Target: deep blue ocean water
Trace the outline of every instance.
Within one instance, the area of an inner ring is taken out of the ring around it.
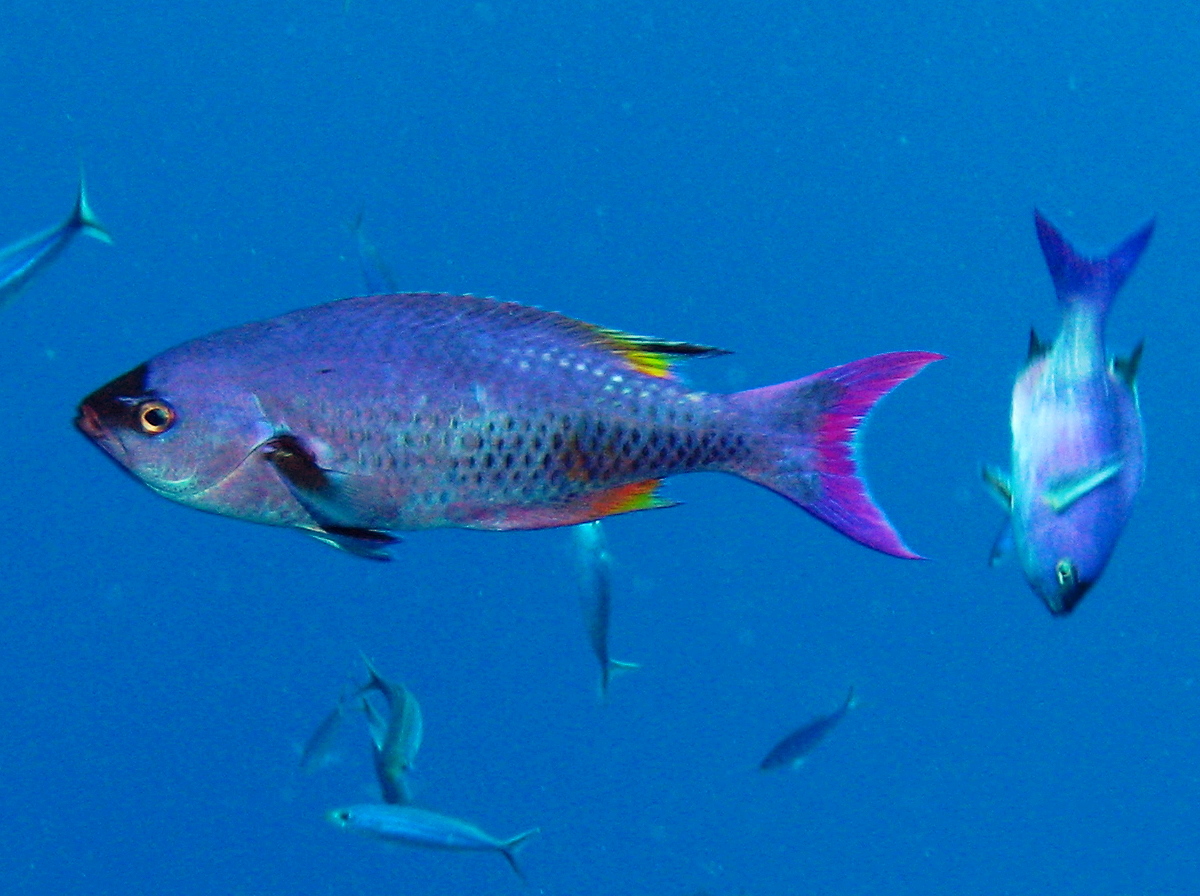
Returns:
[[[83,239],[3,311],[4,598],[0,602],[0,879],[4,892],[32,894],[545,894],[559,896],[791,896],[795,894],[1182,894],[1200,892],[1200,666],[1197,299],[1200,234],[1200,17],[1187,3],[840,3],[476,2],[53,3],[8,0],[0,14],[0,243],[55,222],[69,210],[80,164],[114,247]],[[70,426],[81,396],[169,345],[218,328],[362,291],[349,224],[358,210],[403,288],[494,294],[638,332],[723,345],[736,355],[688,365],[692,382],[720,391],[784,380],[879,351],[922,347],[950,356],[892,395],[872,419],[862,449],[875,495],[926,563],[896,561],[856,546],[768,492],[719,475],[676,479],[667,490],[683,507],[611,520],[606,527],[617,568],[613,655],[643,663],[598,704],[566,533],[416,533],[383,565],[354,559],[297,535],[204,515],[167,503],[121,474]],[[1052,290],[1032,230],[1037,205],[1083,247],[1101,250],[1156,214],[1160,229],[1109,321],[1115,352],[1148,337],[1140,388],[1150,447],[1148,479],[1112,566],[1071,618],[1052,620],[1012,566],[991,571],[985,560],[1002,515],[979,484],[980,463],[1007,461],[1009,393],[1033,322],[1047,338],[1058,326]],[[498,857],[393,850],[337,830],[322,818],[329,808],[376,798],[364,732],[349,730],[340,764],[309,778],[297,773],[297,750],[359,667],[360,648],[420,697],[428,728],[415,782],[419,801],[506,835],[541,826],[523,853],[527,891]],[[759,774],[756,762],[789,727],[835,706],[852,683],[861,703],[799,773]]]

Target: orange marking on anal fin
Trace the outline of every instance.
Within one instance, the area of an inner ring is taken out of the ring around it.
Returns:
[[[592,495],[589,500],[591,518],[595,519],[616,514],[673,506],[676,502],[664,499],[655,494],[663,481],[657,478],[615,487]]]

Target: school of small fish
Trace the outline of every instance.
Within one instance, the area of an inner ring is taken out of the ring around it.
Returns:
[[[770,489],[863,546],[900,558],[916,558],[870,495],[856,462],[858,430],[877,400],[942,356],[918,350],[876,355],[786,382],[726,395],[691,390],[674,369],[679,360],[725,354],[712,346],[637,336],[524,305],[465,295],[398,292],[392,273],[364,234],[360,213],[351,229],[367,294],[224,330],[171,348],[93,392],[79,404],[75,425],[109,458],[158,494],[195,509],[299,531],[362,558],[385,560],[398,532],[451,526],[495,530],[573,527],[583,620],[605,700],[614,674],[640,667],[610,656],[614,568],[601,520],[612,515],[672,506],[659,492],[665,477],[693,472],[725,472]],[[1013,385],[1011,474],[985,466],[984,480],[1007,514],[989,561],[1015,553],[1030,587],[1054,616],[1068,616],[1103,574],[1128,519],[1145,472],[1145,437],[1135,389],[1142,344],[1127,357],[1109,358],[1104,339],[1106,314],[1153,236],[1153,221],[1098,258],[1085,257],[1039,212],[1034,225],[1063,316],[1060,331],[1050,344],[1031,333],[1026,364]],[[367,682],[345,690],[302,749],[300,767],[312,773],[333,762],[347,716],[363,715],[381,802],[334,809],[327,816],[336,826],[380,840],[431,849],[498,852],[522,878],[515,855],[538,828],[501,840],[456,817],[415,805],[409,778],[425,733],[421,706],[408,688],[383,676],[366,657]],[[74,207],[64,222],[0,248],[0,304],[8,301],[82,233],[112,243],[91,209],[81,177]],[[759,763],[759,769],[797,768],[839,726],[856,702],[853,687],[834,711],[816,716],[781,739]]]

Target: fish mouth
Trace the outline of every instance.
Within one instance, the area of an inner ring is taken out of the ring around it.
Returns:
[[[89,405],[85,403],[79,406],[77,415],[74,422],[78,429],[91,439],[98,441],[103,439],[106,435],[104,428],[101,423],[99,414]]]
[[[79,405],[74,422],[77,429],[123,469],[127,469],[126,459],[128,454],[121,440],[108,428],[104,425],[102,415],[86,401]]]

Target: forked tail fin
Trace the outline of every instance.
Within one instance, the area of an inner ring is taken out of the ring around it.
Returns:
[[[874,501],[858,472],[857,443],[858,429],[878,399],[943,355],[913,351],[877,355],[817,373],[802,379],[738,393],[729,398],[768,439],[769,449],[748,468],[731,471],[777,492],[855,541],[895,557],[919,559],[905,544]]]
[[[1102,313],[1107,312],[1116,294],[1132,272],[1151,237],[1155,226],[1152,220],[1102,258],[1089,258],[1081,255],[1045,217],[1035,210],[1035,225],[1038,237],[1060,304],[1064,306],[1073,305],[1081,302],[1095,307]]]
[[[523,871],[516,861],[516,855],[518,851],[526,842],[530,838],[540,832],[540,828],[534,828],[515,836],[499,845],[499,850],[512,869],[523,882],[527,880]]]

